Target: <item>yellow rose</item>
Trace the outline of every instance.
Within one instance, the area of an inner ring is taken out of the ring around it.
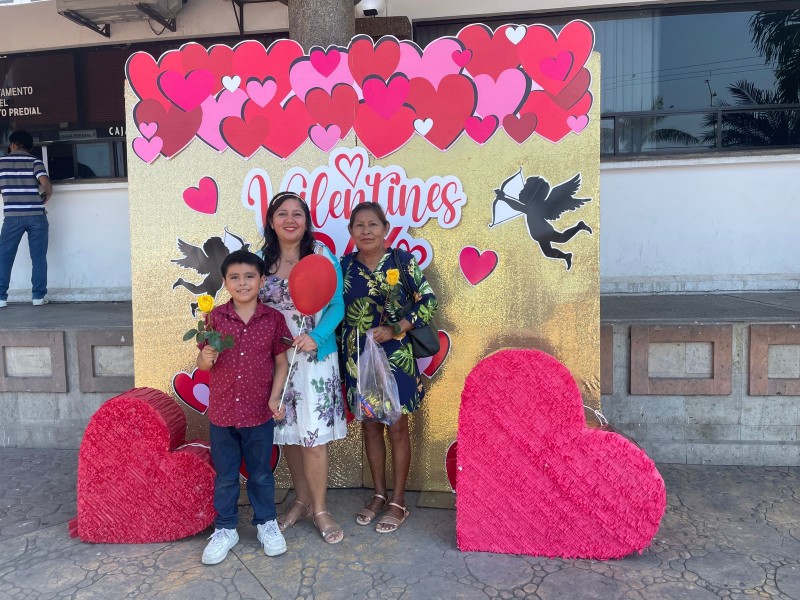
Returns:
[[[214,301],[213,297],[207,294],[205,294],[198,297],[197,301],[198,307],[203,313],[207,313],[211,312],[214,307]]]
[[[386,273],[386,280],[389,285],[392,286],[396,285],[398,283],[400,274],[398,269],[389,269]]]

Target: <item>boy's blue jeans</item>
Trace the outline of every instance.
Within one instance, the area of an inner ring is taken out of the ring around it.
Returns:
[[[238,526],[239,472],[243,456],[248,471],[247,492],[253,511],[252,525],[260,525],[277,517],[274,501],[274,479],[270,464],[273,442],[274,420],[270,419],[267,423],[254,427],[239,428],[210,425],[210,436],[211,454],[216,472],[214,495],[214,507],[218,514],[215,520],[215,528],[234,529]]]
[[[49,224],[46,215],[36,216],[5,216],[0,234],[0,300],[7,300],[12,268],[22,236],[27,232],[30,255],[32,263],[32,299],[43,299],[47,292],[47,256]]]

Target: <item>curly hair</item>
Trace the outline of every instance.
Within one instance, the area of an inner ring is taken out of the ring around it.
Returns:
[[[306,223],[306,228],[300,243],[300,258],[313,254],[315,242],[312,230],[312,224],[310,211],[306,203],[297,193],[286,191],[277,193],[270,201],[264,224],[264,236],[262,248],[262,252],[267,274],[273,274],[277,269],[277,264],[280,258],[280,247],[277,235],[271,224],[271,220],[278,209],[286,200],[293,199],[298,201],[305,215]]]

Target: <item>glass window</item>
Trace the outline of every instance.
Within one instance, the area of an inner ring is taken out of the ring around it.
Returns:
[[[112,145],[109,143],[86,143],[76,145],[77,165],[77,169],[79,178],[91,178],[98,177],[107,178],[113,176],[113,158]]]

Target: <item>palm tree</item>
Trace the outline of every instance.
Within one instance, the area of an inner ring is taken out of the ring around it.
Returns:
[[[668,144],[672,147],[690,146],[697,145],[700,141],[697,137],[678,129],[657,127],[668,115],[617,117],[615,129],[601,129],[601,146],[604,150],[613,152],[613,136],[615,130],[619,137],[619,147],[620,153],[641,153],[645,145],[652,144],[658,148]],[[664,110],[664,102],[663,97],[659,95],[653,101],[650,111],[655,112]]]
[[[766,63],[776,63],[775,76],[777,81],[779,93],[777,97],[781,103],[797,103],[800,99],[800,9],[788,11],[760,11],[754,14],[750,21],[750,29],[754,45],[764,55]]]

